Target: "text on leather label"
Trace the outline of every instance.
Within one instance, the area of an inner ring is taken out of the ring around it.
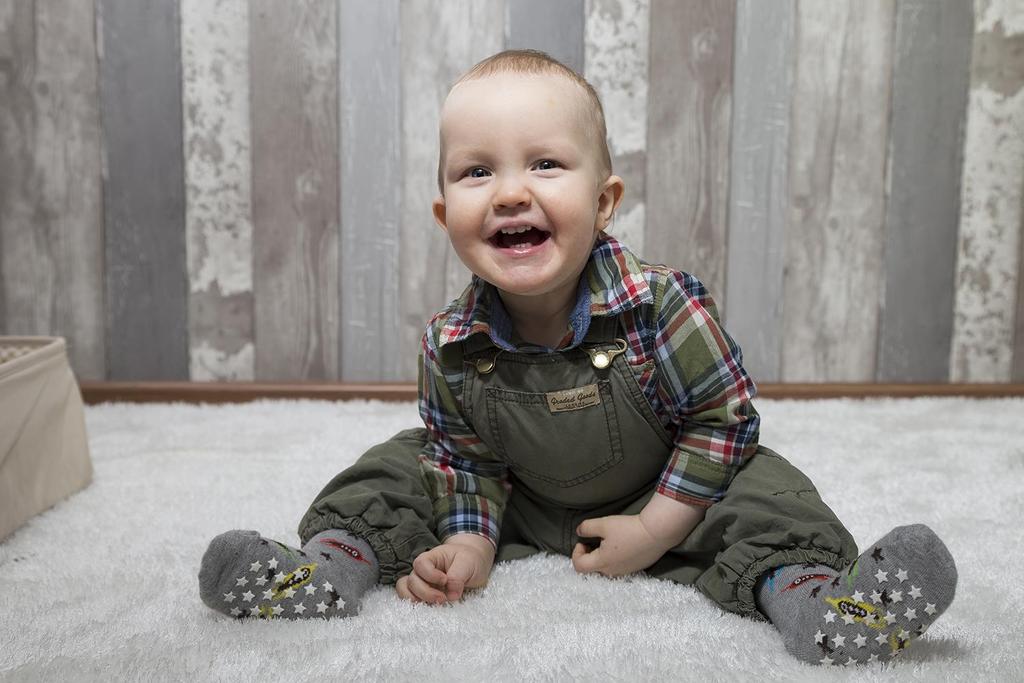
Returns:
[[[551,413],[577,410],[600,404],[601,400],[597,383],[582,387],[545,393],[549,409]]]

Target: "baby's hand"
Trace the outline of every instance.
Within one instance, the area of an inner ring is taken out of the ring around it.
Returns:
[[[586,520],[577,527],[577,534],[582,537],[597,537],[602,539],[599,548],[590,551],[583,543],[577,543],[572,554],[572,563],[578,573],[598,573],[608,577],[623,576],[649,567],[669,549],[650,534],[637,515],[615,515]]]
[[[486,585],[494,557],[493,547],[482,537],[476,536],[470,539],[453,537],[441,545],[420,554],[413,560],[413,572],[397,581],[396,590],[402,599],[433,604],[458,601],[463,595],[465,589],[476,588]]]

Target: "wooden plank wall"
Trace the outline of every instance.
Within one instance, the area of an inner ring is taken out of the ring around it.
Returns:
[[[39,333],[62,335],[69,339],[68,354],[79,376],[85,379],[106,378],[106,329],[103,304],[103,222],[100,165],[101,152],[94,6],[81,2],[59,7],[49,3],[0,1],[0,334]]]
[[[250,380],[254,379],[253,278],[252,270],[251,135],[249,96],[249,7],[246,0],[181,0],[183,113],[186,207],[185,221],[189,284],[189,350],[190,378],[197,380]]]
[[[300,0],[171,0],[159,3],[81,0],[56,13],[46,2],[0,0],[0,334],[61,334],[69,339],[73,365],[82,379],[120,379],[409,381],[416,377],[418,341],[428,317],[461,291],[469,277],[429,215],[436,189],[437,117],[449,83],[474,62],[507,46],[546,49],[589,78],[604,101],[613,163],[628,189],[611,231],[644,257],[691,271],[708,283],[756,379],[767,382],[1024,382],[1024,225],[1024,0],[933,2],[929,0],[567,0],[556,3],[537,0]]]
[[[185,209],[183,165],[180,34],[179,3],[140,3],[133,0],[98,0],[99,75],[101,116],[104,142],[103,188],[108,379],[146,378],[171,380],[188,378],[188,312],[184,222]]]
[[[1021,234],[1024,179],[1024,2],[978,2],[975,20],[964,152],[959,233],[956,251],[954,323],[950,364],[953,381],[1000,381],[1011,375],[1015,381],[1024,381],[1024,332],[1024,300],[1020,293]]]
[[[767,3],[756,0],[741,0],[737,3],[730,181],[725,315],[727,328],[744,350],[744,363],[749,372],[763,381],[774,382],[780,380],[783,342],[783,280],[785,269],[788,186],[788,156],[793,78],[794,0]]]

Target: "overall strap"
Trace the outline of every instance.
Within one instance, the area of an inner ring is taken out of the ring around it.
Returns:
[[[592,316],[588,331],[584,338],[583,342],[592,344],[613,342],[618,336],[622,336],[622,331],[620,328],[620,320],[619,316],[600,315],[602,316]]]

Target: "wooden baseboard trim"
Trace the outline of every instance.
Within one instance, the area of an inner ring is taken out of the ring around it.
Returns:
[[[199,403],[239,403],[262,399],[311,399],[337,401],[354,400],[414,401],[417,397],[416,385],[409,383],[273,383],[229,382],[132,382],[86,381],[79,384],[85,402],[89,405],[110,402],[176,402]],[[845,383],[810,384],[777,383],[759,385],[759,396],[763,398],[784,399],[866,398],[892,397],[897,398],[955,396],[981,398],[1008,397],[1024,397],[1024,384],[901,384]]]

